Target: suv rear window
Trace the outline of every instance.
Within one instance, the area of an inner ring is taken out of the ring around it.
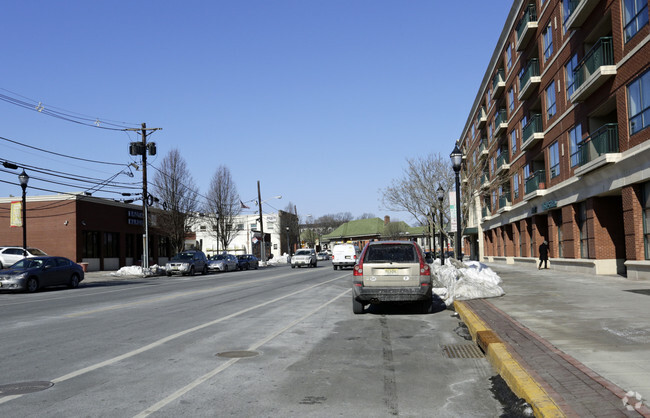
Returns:
[[[364,262],[374,263],[389,262],[420,262],[413,244],[382,244],[380,245],[372,245],[368,247],[365,255]]]

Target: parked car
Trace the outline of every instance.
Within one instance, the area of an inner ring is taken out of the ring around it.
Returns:
[[[184,251],[174,256],[166,265],[166,273],[168,277],[174,274],[188,275],[193,276],[197,271],[205,275],[208,271],[208,259],[202,251],[194,250],[187,250],[189,251]]]
[[[317,267],[317,257],[316,253],[314,249],[298,249],[295,253],[291,258],[291,268],[306,266],[313,267]]]
[[[246,254],[237,256],[238,262],[238,268],[241,270],[258,269],[259,265],[259,259],[255,256],[251,254]]]
[[[208,264],[208,270],[213,271],[227,272],[228,271],[234,271],[238,269],[238,262],[237,258],[233,255],[229,254],[219,254],[212,257]]]
[[[11,266],[18,261],[24,258],[23,253],[23,248],[14,246],[9,246],[5,247],[0,247],[0,269],[7,268]],[[47,256],[47,254],[41,250],[37,248],[27,247],[27,257]]]
[[[44,256],[36,257],[24,258],[15,263],[9,268],[0,271],[0,290],[23,290],[30,293],[34,292],[41,288],[52,286],[66,285],[71,288],[76,288],[84,278],[84,271],[80,265],[64,257]]]
[[[352,302],[353,313],[360,314],[364,312],[365,305],[389,302],[404,302],[419,303],[424,312],[431,312],[433,303],[432,294],[432,274],[428,263],[434,261],[425,258],[419,245],[411,241],[376,241],[366,244],[357,264],[353,267]]]
[[[333,252],[332,261],[333,269],[336,270],[337,268],[350,267],[354,266],[361,252],[358,246],[348,243],[343,244],[338,244],[334,245],[332,252]]]
[[[320,252],[318,253],[317,254],[317,260],[320,261],[326,261],[330,259],[330,257],[328,253],[326,252]]]

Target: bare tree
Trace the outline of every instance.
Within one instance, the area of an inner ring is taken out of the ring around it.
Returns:
[[[453,188],[455,183],[454,175],[449,158],[443,157],[438,153],[419,158],[407,159],[407,167],[402,178],[393,180],[392,184],[383,190],[382,203],[388,209],[394,211],[405,211],[414,217],[419,224],[425,225],[433,221],[436,227],[443,230],[449,219],[449,212],[448,191]],[[441,185],[445,192],[442,204],[437,200],[437,190]],[[443,213],[443,220],[440,219],[439,213]]]
[[[198,190],[183,158],[178,149],[172,149],[162,161],[160,167],[156,172],[152,184],[154,193],[159,200],[158,205],[162,206],[164,210],[159,213],[156,220],[157,226],[169,237],[174,253],[183,250],[188,224],[192,214],[198,210]]]
[[[386,239],[402,239],[406,231],[405,224],[400,221],[392,221],[385,225],[383,230],[382,237]]]
[[[363,213],[363,214],[359,216],[356,218],[357,220],[368,219],[376,218],[375,214],[371,213]]]
[[[235,227],[234,223],[235,217],[241,213],[242,205],[229,169],[225,165],[220,165],[217,169],[212,178],[207,196],[206,209],[206,214],[210,228],[210,234],[216,237],[225,251],[235,236]]]

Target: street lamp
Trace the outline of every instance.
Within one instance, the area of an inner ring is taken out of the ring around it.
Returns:
[[[459,176],[461,167],[462,159],[462,152],[458,149],[458,144],[457,142],[454,148],[450,155],[452,166],[455,173],[456,201],[456,219],[457,223],[456,242],[456,256],[458,260],[462,260],[461,249],[461,226],[460,203],[460,181]]]
[[[23,169],[22,173],[18,176],[22,190],[22,217],[23,239],[23,257],[27,257],[26,232],[26,189],[29,181],[29,177]]]
[[[259,214],[260,228],[260,232],[262,237],[261,246],[261,251],[260,253],[263,266],[266,261],[265,250],[265,237],[263,227],[263,217],[262,204],[272,199],[280,199],[283,197],[280,195],[270,198],[263,201],[261,200],[260,181],[257,181],[258,197]]]
[[[439,240],[441,256],[441,265],[444,265],[444,260],[443,237],[443,232],[444,220],[442,207],[443,207],[444,196],[445,192],[440,183],[436,192],[438,200],[440,204],[440,235]]]

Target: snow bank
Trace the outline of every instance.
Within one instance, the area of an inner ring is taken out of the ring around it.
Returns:
[[[288,264],[289,257],[288,254],[284,253],[284,254],[278,257],[274,257],[266,262],[268,263],[266,264],[271,265],[284,264]]]
[[[126,276],[133,276],[148,277],[162,275],[166,274],[166,269],[157,265],[154,265],[149,268],[144,268],[140,266],[128,266],[120,268],[118,271],[111,273],[111,276],[119,276],[117,277]]]
[[[499,276],[486,265],[475,261],[467,261],[462,263],[454,259],[445,259],[445,265],[441,265],[439,260],[435,260],[431,267],[440,287],[434,287],[433,292],[441,298],[447,306],[453,305],[454,300],[466,300],[482,298],[497,297],[505,294],[503,290],[500,286],[501,280]]]

